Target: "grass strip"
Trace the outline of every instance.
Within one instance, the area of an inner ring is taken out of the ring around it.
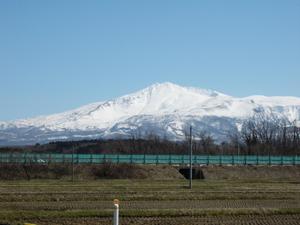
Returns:
[[[224,216],[228,215],[232,216],[251,215],[291,215],[300,214],[300,208],[280,209],[275,209],[220,209],[190,210],[186,209],[178,210],[173,210],[169,209],[163,210],[158,210],[154,209],[148,210],[120,210],[120,217],[172,217],[195,216],[201,217],[206,216]],[[55,211],[14,211],[0,211],[0,220],[12,221],[19,220],[32,219],[55,218],[77,218],[100,217],[112,217],[113,210],[77,210]]]

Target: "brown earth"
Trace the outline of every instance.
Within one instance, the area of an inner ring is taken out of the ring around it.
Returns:
[[[74,175],[76,180],[84,180],[107,179],[151,179],[155,180],[178,179],[183,179],[183,177],[176,168],[168,165],[146,165],[124,164],[118,164],[106,163],[104,164],[84,164],[74,165]],[[29,165],[15,164],[2,164],[0,167],[0,180],[21,180],[44,179],[57,179],[70,180],[72,176],[72,164],[33,164]]]
[[[217,180],[222,179],[235,179],[233,180],[239,179],[243,180],[244,179],[285,179],[300,180],[300,166],[203,166],[196,169],[201,170],[205,179]]]
[[[157,180],[184,179],[183,175],[178,171],[184,167],[176,167],[168,165],[146,165],[124,164],[118,164],[106,163],[104,164],[84,164],[74,165],[74,178],[77,180],[113,179],[148,179]],[[300,166],[217,166],[209,165],[211,166],[194,166],[195,172],[194,179],[219,180],[227,179],[232,180],[239,180],[250,179],[254,180],[259,179],[291,180],[300,181]],[[72,177],[72,164],[30,164],[25,165],[19,164],[2,164],[0,167],[0,180],[21,180],[44,179],[51,179],[70,180]],[[189,172],[188,167],[185,167],[187,175]]]
[[[157,217],[146,217],[120,218],[120,224],[125,225],[299,225],[300,215],[245,215],[241,216],[217,216],[195,217]],[[68,218],[66,219],[43,219],[35,222],[36,224],[43,225],[104,225],[112,225],[112,218],[75,218],[77,219]]]

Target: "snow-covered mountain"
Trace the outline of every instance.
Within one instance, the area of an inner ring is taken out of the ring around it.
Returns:
[[[42,116],[30,119],[19,120],[7,122],[0,122],[0,145],[30,144],[47,142],[57,140],[95,138],[117,138],[142,137],[153,134],[173,140],[180,140],[184,139],[186,130],[189,125],[193,125],[196,133],[205,130],[212,134],[218,140],[224,140],[230,131],[237,129],[243,121],[251,116],[258,111],[270,112],[282,115],[292,121],[300,121],[300,98],[292,97],[278,97],[252,96],[244,98],[237,98],[223,94],[219,92],[188,87],[183,87],[170,83],[158,83],[135,93],[111,100],[102,102],[93,103],[74,110],[47,116]]]

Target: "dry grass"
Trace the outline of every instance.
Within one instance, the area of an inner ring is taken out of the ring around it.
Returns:
[[[250,225],[259,224],[274,225],[281,224],[294,225],[299,224],[300,216],[300,183],[298,177],[292,174],[299,174],[299,167],[281,167],[282,174],[279,167],[252,167],[201,167],[207,179],[203,180],[194,180],[192,191],[187,188],[188,182],[181,177],[176,168],[169,166],[143,166],[123,164],[119,165],[111,164],[102,165],[76,165],[75,172],[75,182],[71,183],[71,165],[36,165],[26,170],[30,172],[30,181],[26,181],[27,176],[22,166],[6,165],[0,168],[0,213],[0,225],[15,225],[29,222],[41,225],[63,224],[67,225],[80,224],[92,225],[97,224],[111,224],[112,206],[112,199],[117,198],[121,200],[121,225],[146,225],[169,224],[176,225],[191,224]],[[14,175],[18,176],[16,180],[11,179]],[[104,179],[108,177],[117,179]],[[124,177],[129,179],[119,179]]]
[[[69,182],[61,180],[4,181],[0,183],[0,224],[21,224],[25,222],[32,222],[38,224],[71,224],[111,224],[112,206],[112,199],[117,198],[121,200],[121,217],[122,224],[144,225],[165,224],[181,225],[186,224],[202,224],[206,225],[217,224],[293,224],[300,219],[300,183],[291,181],[255,180],[249,181],[245,180],[241,181],[226,180],[218,181],[195,181],[193,190],[187,189],[187,182],[181,179],[177,180],[106,180]],[[250,219],[254,223],[248,223]]]

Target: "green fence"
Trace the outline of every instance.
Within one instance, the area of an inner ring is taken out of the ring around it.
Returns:
[[[95,164],[99,164],[107,162],[116,163],[150,164],[159,164],[182,165],[189,164],[189,155],[154,155],[134,154],[130,155],[116,154],[54,154],[21,153],[0,153],[0,163],[36,163],[40,164],[57,163],[71,163],[82,164],[86,163]],[[193,164],[220,165],[300,165],[300,156],[275,156],[237,155],[193,155]]]

